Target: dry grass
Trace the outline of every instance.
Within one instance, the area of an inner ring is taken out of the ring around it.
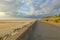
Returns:
[[[25,20],[25,21],[22,21],[22,20],[0,20],[0,36],[4,36],[4,35],[8,34],[14,30],[16,31],[16,30],[19,30],[25,27],[23,27],[29,25],[35,22],[34,20],[28,20],[27,21]],[[15,29],[17,29],[15,30]]]
[[[60,14],[56,15],[48,17],[43,18],[39,21],[46,22],[47,22],[55,24],[60,25]]]

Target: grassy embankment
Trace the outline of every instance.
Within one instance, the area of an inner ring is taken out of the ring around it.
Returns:
[[[26,27],[25,26],[27,27],[29,25],[35,22],[34,20],[25,20],[25,21],[20,21],[20,20],[0,20],[0,36],[4,36],[4,35],[9,34],[9,33],[14,34],[14,30],[18,30],[18,29],[20,30]],[[13,32],[12,32],[13,31]],[[12,33],[11,32],[12,32]]]
[[[60,25],[60,14],[57,14],[53,16],[48,16],[41,19],[40,21],[45,22],[47,22]]]

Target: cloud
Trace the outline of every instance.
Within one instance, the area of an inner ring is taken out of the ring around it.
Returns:
[[[4,13],[6,12],[0,12],[0,17],[3,16],[8,16]]]
[[[12,0],[6,0],[4,1],[10,2],[14,1]]]
[[[29,17],[33,18],[31,17],[37,17],[35,18],[42,16],[42,14],[46,14],[55,13],[59,11],[60,7],[60,0],[0,0],[0,17],[5,17],[6,16],[15,18],[19,18],[24,17],[24,18],[28,17],[31,18]],[[57,10],[56,12],[54,11]]]

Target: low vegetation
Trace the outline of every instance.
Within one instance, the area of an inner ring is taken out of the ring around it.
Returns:
[[[48,16],[41,19],[41,21],[46,22],[57,24],[60,24],[60,14],[57,14],[53,16]]]
[[[18,33],[18,31],[23,29],[27,27],[28,29],[28,26],[34,23],[36,21],[34,20],[22,20],[24,21],[20,20],[0,20],[0,36],[0,40],[3,39],[1,37],[4,37],[4,40],[7,39],[5,38],[11,35],[16,35],[14,34]],[[4,35],[9,34],[6,36]],[[22,32],[22,31],[21,30],[21,32]]]

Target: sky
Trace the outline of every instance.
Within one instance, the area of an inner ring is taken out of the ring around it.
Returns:
[[[60,13],[60,0],[0,0],[0,19],[4,19],[9,18],[7,19],[13,18],[11,19],[16,18],[32,18],[30,19],[36,18],[34,19],[38,18],[45,17],[43,16],[53,15],[57,13]]]

